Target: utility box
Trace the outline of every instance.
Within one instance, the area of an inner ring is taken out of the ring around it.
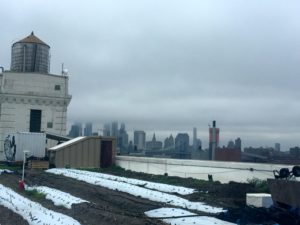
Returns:
[[[28,168],[31,169],[48,169],[49,167],[49,161],[33,160],[29,160],[28,163]]]
[[[247,193],[246,198],[246,203],[248,206],[261,207],[268,208],[273,205],[273,203],[272,199],[271,194],[263,193]]]
[[[4,135],[4,160],[7,161],[11,162],[18,161],[23,161],[24,154],[23,151],[26,150],[30,152],[26,154],[27,157],[31,157],[31,156],[39,158],[41,158],[45,157],[46,135],[45,133],[22,132],[18,132],[14,133],[8,133]]]

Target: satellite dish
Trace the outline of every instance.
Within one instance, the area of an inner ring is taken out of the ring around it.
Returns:
[[[68,76],[68,69],[63,69],[62,73],[64,74],[62,75]]]

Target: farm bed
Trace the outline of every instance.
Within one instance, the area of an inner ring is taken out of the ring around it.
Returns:
[[[157,219],[147,217],[144,212],[169,206],[168,204],[151,201],[140,197],[136,197],[129,194],[80,181],[65,176],[48,173],[41,171],[27,171],[26,182],[29,185],[45,186],[60,190],[89,202],[72,205],[71,210],[61,206],[55,206],[51,201],[46,199],[44,196],[32,194],[27,192],[20,192],[18,189],[18,181],[20,177],[20,173],[9,174],[3,173],[0,177],[0,183],[13,189],[23,196],[41,204],[46,208],[63,214],[73,218],[82,224],[98,224],[102,225],[121,224],[143,224],[147,225],[156,224],[166,224]],[[247,192],[261,192],[266,187],[258,187],[256,183],[246,184],[235,183],[221,184],[218,182],[210,182],[197,180],[188,178],[186,179],[174,177],[162,176],[157,176],[129,171],[125,171],[118,168],[111,168],[101,172],[121,176],[169,184],[174,184],[196,189],[198,191],[183,197],[189,200],[196,202],[203,202],[213,206],[220,207],[228,210],[227,212],[215,215],[203,212],[195,211],[191,210],[199,216],[212,216],[225,221],[242,224],[274,224],[275,214],[268,210],[248,208],[245,204],[245,197]],[[5,208],[0,206],[0,224],[29,224],[11,211]],[[289,224],[295,224],[289,219],[287,223],[281,221],[280,225]],[[281,216],[288,216],[285,213]],[[9,220],[13,218],[13,223]],[[173,195],[179,196],[177,193]]]

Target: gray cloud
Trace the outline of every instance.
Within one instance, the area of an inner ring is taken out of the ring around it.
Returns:
[[[70,91],[73,96],[69,109],[69,122],[79,121],[93,121],[100,125],[106,121],[117,120],[126,122],[130,131],[134,129],[145,129],[151,136],[154,131],[162,138],[172,133],[190,131],[194,125],[199,128],[199,136],[206,144],[207,136],[207,124],[216,119],[221,129],[221,138],[223,143],[240,135],[246,145],[272,145],[276,142],[281,142],[284,147],[299,145],[300,107],[298,90],[300,65],[300,16],[298,11],[300,3],[295,0],[286,2],[274,1],[246,1],[230,0],[225,2],[216,0],[198,1],[148,1],[144,0],[118,1],[42,1],[33,0],[24,2],[8,2],[1,4],[4,9],[0,15],[1,34],[0,39],[0,64],[8,68],[10,64],[10,45],[15,41],[24,37],[34,30],[37,36],[50,45],[52,57],[51,65],[52,73],[60,73],[62,61],[70,72]]]

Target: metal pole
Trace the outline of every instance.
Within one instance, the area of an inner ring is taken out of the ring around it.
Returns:
[[[26,45],[24,45],[23,48],[23,72],[25,72],[25,67],[26,61],[25,57],[26,59]]]
[[[23,183],[24,181],[25,168],[26,158],[27,153],[28,153],[31,151],[25,150],[23,152],[24,154],[23,164],[22,179]]]
[[[23,183],[24,181],[25,166],[26,154],[24,151],[23,165],[22,178]]]

